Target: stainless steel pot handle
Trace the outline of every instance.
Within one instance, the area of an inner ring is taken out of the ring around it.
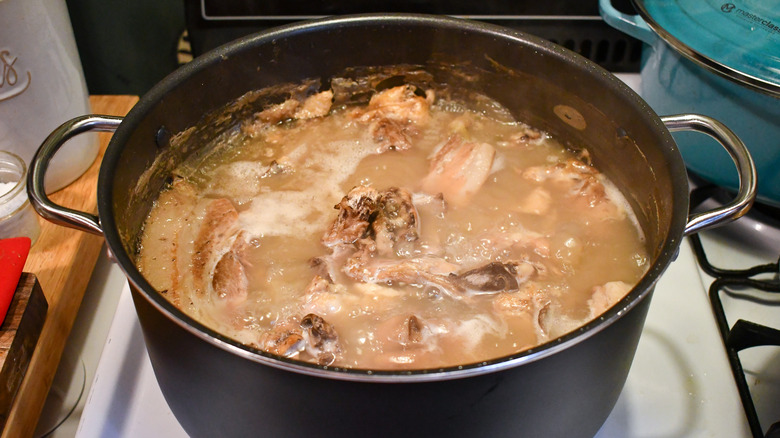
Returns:
[[[671,132],[687,130],[697,131],[709,135],[719,142],[727,151],[736,165],[739,181],[739,189],[735,198],[729,203],[721,207],[705,212],[690,215],[683,234],[687,235],[728,223],[744,215],[751,207],[756,197],[757,174],[754,162],[744,143],[732,131],[719,121],[703,115],[693,114],[672,115],[660,118]]]
[[[98,115],[85,115],[70,120],[64,123],[52,132],[42,144],[32,159],[28,176],[27,186],[28,194],[31,204],[40,216],[56,224],[66,226],[95,234],[102,235],[103,233],[98,216],[61,206],[51,201],[46,194],[44,186],[45,174],[53,156],[67,140],[79,134],[92,131],[109,132],[114,132],[123,119],[122,117]]]

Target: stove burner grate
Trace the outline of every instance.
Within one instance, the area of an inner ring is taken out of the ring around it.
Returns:
[[[780,346],[780,330],[752,322],[740,319],[730,328],[728,324],[720,296],[721,292],[736,295],[734,289],[749,288],[770,293],[780,293],[780,282],[775,278],[768,280],[761,280],[752,278],[762,274],[777,274],[780,267],[780,262],[756,266],[742,270],[733,270],[717,268],[708,261],[699,236],[694,234],[689,237],[698,263],[707,274],[715,278],[709,289],[709,296],[712,308],[726,351],[728,359],[752,434],[754,438],[780,438],[780,422],[774,423],[764,436],[738,352],[748,348],[767,345]]]
[[[739,319],[729,328],[721,298],[721,292],[736,297],[744,297],[736,291],[751,289],[771,294],[780,294],[780,259],[774,263],[760,265],[745,269],[724,269],[713,266],[708,260],[699,236],[694,234],[689,237],[697,261],[702,270],[715,279],[710,285],[709,294],[711,305],[726,352],[731,369],[745,412],[753,438],[780,438],[780,421],[773,423],[764,435],[739,355],[739,351],[758,346],[780,346],[780,330],[753,322]],[[723,190],[715,186],[709,185],[695,188],[691,193],[692,209]]]

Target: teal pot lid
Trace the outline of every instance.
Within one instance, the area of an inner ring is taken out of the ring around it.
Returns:
[[[645,21],[661,38],[683,55],[714,72],[752,88],[775,97],[780,97],[780,0],[633,0],[634,6]]]

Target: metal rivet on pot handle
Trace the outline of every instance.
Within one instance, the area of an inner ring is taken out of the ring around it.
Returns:
[[[114,132],[122,121],[122,117],[95,115],[86,115],[69,120],[60,126],[49,135],[33,157],[28,175],[27,188],[31,204],[40,216],[56,224],[70,227],[95,234],[103,235],[98,216],[58,205],[51,201],[46,194],[44,185],[45,175],[52,157],[67,140],[79,134],[92,131],[109,132]]]
[[[743,142],[732,131],[719,121],[706,116],[695,114],[684,114],[660,117],[664,124],[671,132],[689,130],[700,132],[709,135],[719,142],[727,151],[736,165],[739,179],[739,189],[737,195],[730,203],[718,208],[689,216],[684,233],[686,235],[725,224],[742,216],[750,209],[756,197],[757,176],[754,162]]]

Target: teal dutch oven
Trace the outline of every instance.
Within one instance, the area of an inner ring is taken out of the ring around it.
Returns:
[[[608,24],[645,42],[641,70],[641,95],[658,114],[697,113],[710,116],[729,126],[745,143],[756,162],[758,174],[758,201],[780,207],[780,0],[631,0],[638,15],[631,15],[616,10],[609,0],[600,0],[601,15]],[[673,134],[688,169],[708,181],[732,189],[738,188],[738,179],[730,157],[717,144],[709,139],[680,132]]]

